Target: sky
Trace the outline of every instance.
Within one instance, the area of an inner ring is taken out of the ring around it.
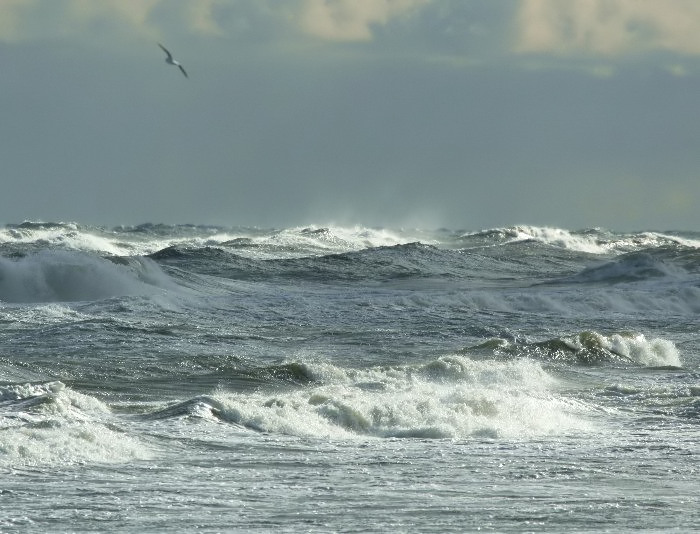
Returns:
[[[596,227],[619,231],[700,229],[700,2],[694,0],[213,0],[0,0],[0,133],[0,222],[58,221],[110,226],[154,222],[279,227],[326,224],[480,230],[521,224],[576,229]],[[169,64],[157,43],[162,43],[187,70],[188,78]]]

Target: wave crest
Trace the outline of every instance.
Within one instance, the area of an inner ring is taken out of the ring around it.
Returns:
[[[85,253],[55,250],[51,251],[46,250],[39,253],[12,259],[0,257],[0,300],[19,303],[87,301],[98,300],[119,296],[148,295],[156,293],[159,289],[174,285],[156,263],[145,258],[131,258],[120,263]]]
[[[116,429],[109,423],[110,409],[96,398],[76,392],[59,382],[35,384],[20,384],[0,386],[0,465],[66,465],[93,462],[119,463],[150,456],[150,450],[133,437]]]
[[[651,367],[681,367],[680,353],[673,342],[661,338],[648,339],[641,333],[615,333],[608,336],[592,331],[585,331],[575,335],[555,338],[538,342],[511,342],[501,339],[493,339],[471,348],[465,349],[465,352],[484,352],[488,355],[505,355],[511,357],[524,357],[542,360],[561,361],[590,365],[619,362]]]
[[[461,355],[450,355],[422,365],[355,369],[343,369],[327,363],[302,365],[320,380],[291,390],[278,390],[274,392],[238,393],[219,392],[207,401],[217,419],[257,431],[303,436],[347,439],[353,437],[441,439],[477,437],[500,438],[514,438],[586,430],[589,424],[585,416],[587,408],[557,395],[552,391],[556,381],[544,371],[539,363],[530,360],[512,361],[476,361]],[[174,417],[191,416],[195,406],[199,410],[203,399],[196,398],[157,412],[154,417]]]

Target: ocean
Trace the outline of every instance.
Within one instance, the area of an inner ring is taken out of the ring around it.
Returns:
[[[0,227],[0,532],[690,532],[700,524],[700,232],[579,230],[518,226],[477,231],[318,226],[280,229],[148,224],[110,228],[78,224],[28,222]]]

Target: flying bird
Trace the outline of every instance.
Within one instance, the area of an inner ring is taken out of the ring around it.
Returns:
[[[178,61],[174,59],[172,55],[162,44],[158,43],[159,46],[167,55],[165,62],[171,65],[177,66],[186,78],[188,78],[188,76],[185,70],[181,64]]]

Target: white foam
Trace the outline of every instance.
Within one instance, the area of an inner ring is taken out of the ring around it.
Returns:
[[[451,356],[417,367],[398,367],[358,370],[324,369],[321,373],[335,378],[331,383],[273,396],[258,394],[220,394],[216,397],[221,403],[228,419],[257,430],[305,436],[345,438],[355,436],[447,438],[465,438],[471,436],[515,438],[563,433],[588,429],[590,425],[582,415],[582,407],[553,393],[555,382],[536,362],[524,360],[510,362],[474,361],[462,356]]]
[[[325,227],[314,225],[306,227],[295,227],[278,230],[262,230],[253,228],[229,229],[205,227],[180,228],[172,227],[167,235],[161,232],[114,230],[81,226],[73,223],[47,224],[36,223],[31,225],[0,228],[0,243],[45,245],[66,250],[78,250],[118,256],[148,255],[171,246],[191,247],[218,246],[240,239],[248,240],[252,246],[237,248],[235,253],[265,259],[350,252],[375,247],[399,245],[414,242],[450,247],[449,241],[443,241],[438,232],[418,229],[411,230],[329,225]],[[654,232],[620,235],[599,231],[579,233],[560,228],[520,225],[486,232],[502,234],[506,242],[535,240],[551,246],[595,254],[625,252],[675,243],[696,248],[700,247],[698,240]],[[483,234],[484,231],[464,234],[464,236]]]
[[[72,309],[64,304],[58,303],[49,303],[30,307],[6,304],[0,301],[0,320],[7,323],[25,325],[33,325],[38,324],[42,325],[74,322],[86,320],[89,316]]]
[[[129,238],[128,249],[131,254],[147,255],[172,246],[187,248],[218,247],[228,250],[226,246],[241,239],[249,246],[239,246],[232,250],[236,255],[259,259],[277,259],[305,257],[358,251],[368,248],[404,244],[426,238],[427,234],[417,231],[411,234],[383,229],[371,229],[360,226],[352,227],[327,227],[309,226],[263,231],[254,229],[222,230],[202,235],[175,236],[165,239],[161,237],[122,234],[121,239]]]
[[[352,227],[323,227],[312,226],[308,227],[296,227],[254,236],[238,236],[248,238],[254,246],[249,249],[237,249],[236,253],[245,256],[268,259],[292,258],[344,253],[384,246],[393,246],[417,241],[424,236],[419,233],[415,235],[383,229],[372,229],[360,226]]]
[[[550,245],[576,251],[598,254],[609,252],[609,247],[599,241],[598,238],[592,235],[575,235],[569,231],[564,229],[547,227],[523,226],[518,226],[513,229],[515,236],[513,241],[534,240]]]
[[[654,232],[645,232],[629,234],[615,234],[598,230],[582,233],[572,232],[568,230],[554,227],[542,227],[523,225],[464,234],[466,236],[495,233],[504,237],[506,243],[530,240],[538,241],[546,245],[593,254],[604,254],[629,252],[674,244],[678,244],[693,248],[700,248],[700,241],[673,235]]]
[[[680,353],[672,341],[659,338],[647,339],[642,333],[635,333],[613,334],[608,336],[595,332],[588,331],[572,337],[561,338],[572,350],[595,350],[604,349],[631,362],[644,366],[657,367],[670,366],[681,367]]]
[[[35,243],[63,249],[88,251],[116,255],[127,255],[133,251],[129,245],[116,239],[97,232],[91,232],[80,228],[75,224],[62,224],[59,225],[35,226],[30,228],[16,227],[11,227],[0,229],[0,243],[21,244],[28,244]]]
[[[60,382],[42,384],[29,384],[0,387],[0,466],[37,465],[66,465],[89,462],[121,463],[135,459],[151,457],[151,450],[136,439],[123,432],[116,431],[111,423],[111,415],[108,407],[95,398],[75,392]]]
[[[197,228],[187,235],[178,234],[177,228],[173,227],[171,234],[166,237],[158,234],[90,229],[70,224],[27,227],[11,227],[0,229],[0,243],[21,244],[36,244],[66,250],[92,252],[108,255],[123,256],[148,255],[169,247],[200,248],[210,246],[224,246],[241,238],[250,243],[251,247],[236,247],[235,254],[263,259],[299,257],[349,252],[372,247],[391,246],[425,239],[428,234],[418,231],[410,233],[380,229],[373,229],[360,226],[350,227],[295,227],[279,230],[242,229],[236,230]]]
[[[213,235],[177,236],[175,227],[173,227],[173,235],[168,238],[158,235],[112,231],[96,228],[83,227],[73,223],[45,224],[36,224],[29,227],[12,227],[0,228],[0,244],[34,244],[55,249],[88,252],[114,256],[132,256],[147,255],[171,246],[200,246],[215,245],[234,238],[228,233],[219,233]]]
[[[691,248],[700,248],[700,241],[673,235],[655,232],[644,232],[634,237],[634,241],[636,246],[650,247],[674,243],[682,245]]]
[[[680,354],[673,342],[659,338],[648,340],[643,334],[639,334],[631,336],[624,336],[617,334],[608,337],[600,336],[604,346],[613,352],[624,356],[644,366],[681,366]]]

